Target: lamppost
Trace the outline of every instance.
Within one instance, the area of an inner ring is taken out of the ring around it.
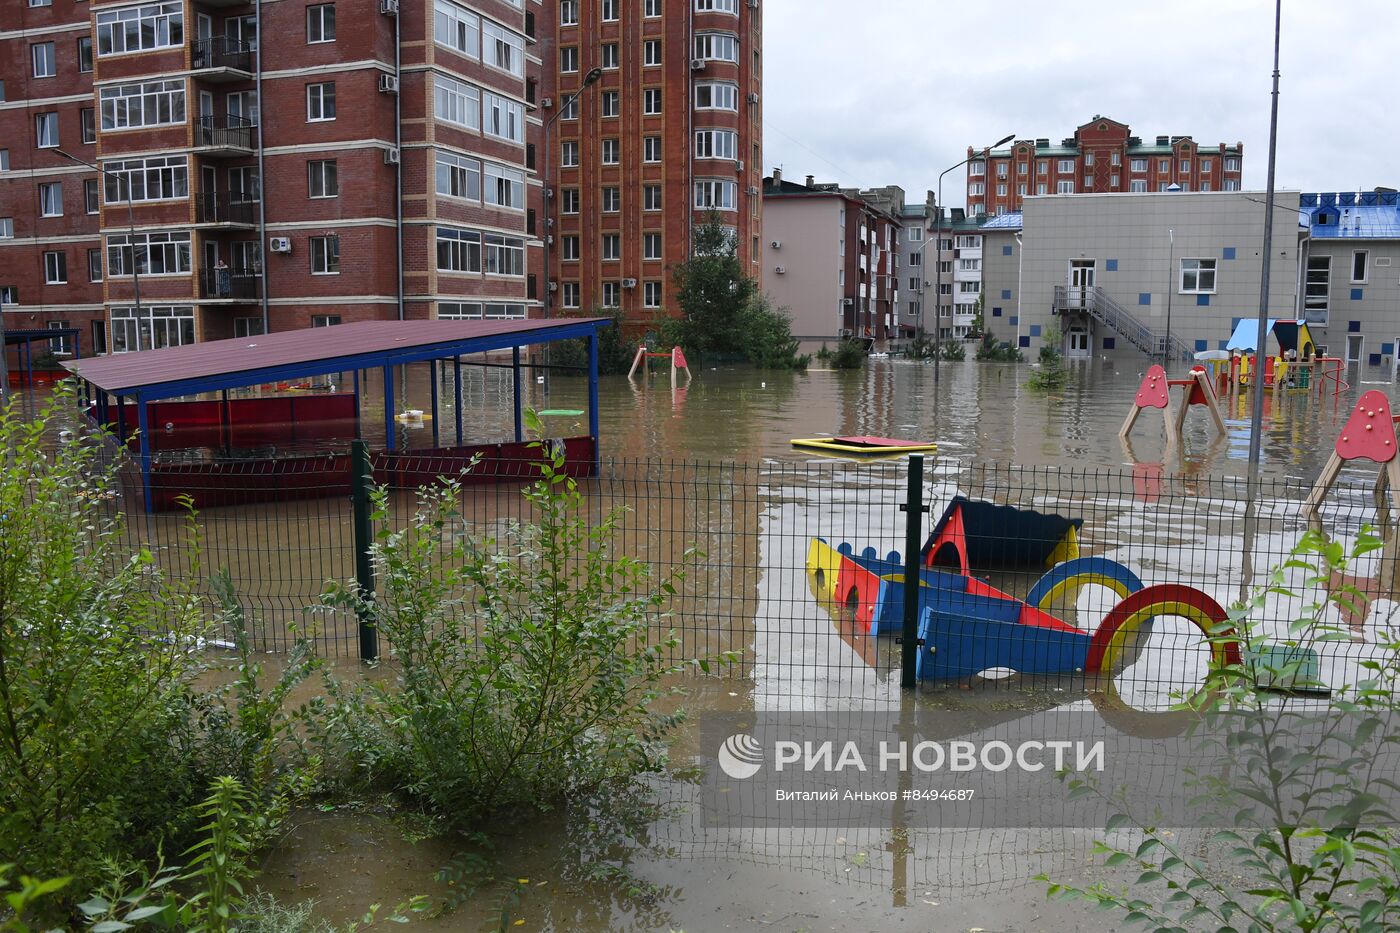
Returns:
[[[1172,300],[1176,285],[1174,263],[1174,229],[1168,228],[1169,238],[1168,284],[1166,308],[1166,334],[1163,349],[1163,359],[1164,371],[1169,373],[1171,360],[1171,322]]]
[[[132,194],[128,183],[126,203],[128,212],[129,238],[132,257],[131,269],[136,317],[138,324],[138,334],[141,318],[141,300],[139,286],[139,263],[137,258],[135,237],[134,214],[132,207]],[[79,158],[61,149],[55,149],[56,154],[71,161],[97,171],[105,178],[115,180],[117,188],[117,194],[121,195],[122,183],[121,178],[98,165]]]
[[[551,179],[550,170],[552,155],[551,131],[554,124],[579,98],[587,89],[601,79],[603,72],[601,68],[593,68],[586,74],[580,87],[557,107],[554,114],[546,122],[543,129],[544,152],[544,177],[546,185],[546,197],[544,207],[544,223],[545,229],[543,254],[544,266],[544,317],[549,319],[551,310],[551,288],[550,247],[553,225],[548,191]]]
[[[935,290],[940,293],[936,295],[937,301],[935,318],[935,356],[934,361],[935,393],[940,380],[941,336],[941,271],[935,279]],[[973,155],[944,170],[939,176],[936,209],[938,213],[935,232],[935,239],[940,242],[939,250],[935,254],[941,259],[941,233],[943,220],[943,211],[942,186],[944,176],[978,157],[979,155]],[[1013,140],[1015,135],[1013,133],[981,150],[980,157],[985,158],[990,151]]]

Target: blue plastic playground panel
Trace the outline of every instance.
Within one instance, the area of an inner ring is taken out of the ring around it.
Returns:
[[[946,612],[930,606],[922,618],[920,632],[922,642],[917,658],[917,675],[920,680],[944,680],[966,678],[992,668],[1005,668],[1028,674],[1050,675],[1075,672],[1082,669],[1088,654],[1091,635],[1025,625],[995,617],[999,612],[985,616],[966,612]],[[1016,601],[990,600],[1017,607]]]

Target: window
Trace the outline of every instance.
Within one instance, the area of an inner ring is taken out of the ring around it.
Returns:
[[[921,277],[917,276],[908,278],[908,289],[912,292],[918,292],[921,288]]]
[[[1084,178],[1084,188],[1087,190],[1092,190],[1093,184],[1092,176],[1086,175]]]
[[[237,241],[232,244],[232,259],[233,275],[255,275],[261,273],[261,245],[259,241]]]
[[[113,276],[130,276],[134,268],[141,276],[188,275],[191,270],[191,238],[189,232],[166,232],[143,234],[115,234],[107,236],[107,267]]]
[[[580,237],[577,235],[567,235],[562,237],[561,248],[561,256],[564,261],[577,261],[580,257]]]
[[[482,22],[482,51],[484,63],[518,77],[524,75],[524,54],[525,38],[488,20]]]
[[[41,211],[41,217],[57,217],[63,215],[63,208],[62,185],[58,182],[52,183],[41,183],[39,187]]]
[[[80,114],[81,139],[84,144],[90,144],[95,143],[96,139],[95,110],[92,108],[81,108]]]
[[[1211,191],[1211,182],[1207,181],[1203,181],[1200,186],[1199,190],[1203,192],[1207,192]]]
[[[87,249],[87,260],[89,281],[94,283],[103,281],[102,260],[102,249]]]
[[[1212,171],[1212,160],[1208,158],[1202,158],[1200,161],[1200,172],[1205,173]]]
[[[436,43],[446,46],[469,58],[480,58],[480,18],[448,0],[434,0],[434,39]]]
[[[618,0],[601,0],[601,17],[602,21],[607,22],[616,21],[618,18]]]
[[[700,130],[695,133],[695,154],[696,158],[737,160],[737,132],[729,130]]]
[[[331,3],[308,6],[306,10],[307,16],[307,43],[321,43],[334,42],[336,37],[335,5]]]
[[[1189,174],[1191,170],[1191,163],[1189,159],[1181,159],[1179,169],[1181,174]]]
[[[234,322],[235,338],[244,338],[263,335],[263,323],[260,317],[235,317]]]
[[[1093,152],[1089,152],[1084,155],[1084,163],[1086,167],[1092,167],[1095,163],[1095,156]]]
[[[168,2],[128,7],[119,10],[105,11],[96,13],[97,47],[100,56],[174,47],[183,45],[183,4],[178,0]]]
[[[1027,193],[1027,184],[1018,184],[1016,193],[1018,197],[1024,197]]]
[[[620,188],[616,186],[606,186],[602,188],[601,196],[602,198],[602,211],[605,213],[615,213],[620,211]]]
[[[1228,191],[1236,191],[1240,190],[1240,179],[1226,179],[1224,182],[1224,186],[1223,190]]]
[[[575,96],[567,102],[561,109],[558,120],[578,120],[578,100]]]
[[[606,70],[613,70],[619,68],[619,48],[617,43],[612,42],[601,44],[601,67]]]
[[[1037,160],[1037,174],[1044,175],[1048,174],[1048,160]]]
[[[227,39],[236,48],[240,48],[251,52],[256,50],[258,46],[257,17],[252,15],[229,17],[225,19],[225,35]]]
[[[1028,175],[1029,167],[1029,163],[1022,161],[1024,162],[1018,162],[1017,167],[1017,175],[1024,176]]]
[[[1003,161],[997,163],[997,178],[1006,178],[1009,170],[1009,164]]]
[[[481,110],[480,93],[476,87],[444,76],[435,76],[435,115],[437,119],[475,130],[480,129]]]
[[[657,136],[648,136],[643,138],[644,146],[644,162],[651,163],[658,163],[662,161],[662,148],[661,137]]]
[[[483,110],[483,130],[487,134],[522,144],[524,140],[524,110],[523,105],[489,92],[482,92]]]
[[[67,284],[66,253],[59,251],[45,251],[43,257],[45,284]]]
[[[643,110],[645,115],[657,115],[662,113],[662,93],[660,88],[645,88],[643,92]]]
[[[728,13],[738,15],[738,0],[694,0],[694,9],[698,12],[711,12]]]
[[[968,194],[970,195],[979,196],[985,193],[985,182],[973,182],[968,184]]]
[[[1130,161],[1130,170],[1133,172],[1147,172],[1147,160],[1144,158],[1135,158]]]
[[[1368,250],[1354,250],[1352,254],[1351,283],[1365,283],[1367,278]]]
[[[93,179],[85,179],[83,183],[84,187],[84,198],[86,213],[91,215],[99,213],[100,205],[98,179]]]
[[[601,235],[601,258],[605,261],[617,261],[621,259],[621,246],[619,233],[605,233]]]
[[[242,166],[229,169],[228,182],[230,199],[236,202],[259,200],[260,196],[260,179],[255,166]]]
[[[958,269],[962,271],[979,271],[981,267],[981,259],[960,258],[958,261]]]
[[[118,353],[185,345],[194,343],[194,310],[192,306],[143,306],[139,309],[134,307],[115,307],[111,309],[112,351]]]
[[[1046,195],[1048,191],[1048,187],[1046,183],[1038,183],[1036,187],[1036,195]]]
[[[580,191],[576,188],[564,188],[561,193],[561,213],[566,214],[578,214],[580,211]]]
[[[564,73],[576,73],[579,69],[579,51],[577,47],[562,47],[560,50],[560,71]]]
[[[958,291],[962,294],[970,294],[975,295],[980,293],[980,287],[981,283],[976,281],[964,281],[958,283]]]
[[[340,315],[312,315],[312,327],[327,327],[341,325],[342,319]]]
[[[336,94],[334,81],[324,83],[308,84],[306,88],[307,100],[307,122],[330,121],[336,119]]]
[[[580,163],[580,148],[578,140],[565,140],[561,142],[561,168],[571,168],[578,167]]]
[[[1170,167],[1170,159],[1159,159],[1158,173],[1165,174],[1169,173]]]
[[[1075,169],[1074,160],[1070,159],[1062,159],[1058,161],[1058,174],[1073,174]]]
[[[1130,179],[1130,192],[1143,193],[1147,191],[1147,181],[1144,179]]]
[[[561,0],[560,5],[560,10],[559,25],[564,26],[576,26],[578,23],[578,4],[577,0]]]
[[[58,120],[58,114],[53,112],[35,114],[36,144],[39,148],[52,148],[60,145]]]
[[[1110,154],[1110,164],[1113,166],[1121,166],[1121,152],[1115,151]]]
[[[308,172],[308,197],[315,199],[338,197],[338,172],[336,160],[312,160],[307,162]]]
[[[996,187],[996,193],[998,197],[1005,197],[1007,193],[1007,184],[998,184]]]
[[[643,260],[662,260],[663,240],[661,233],[649,232],[643,234]]]
[[[1115,188],[1119,187],[1120,183],[1120,175],[1116,174],[1112,174],[1110,177],[1110,187]]]
[[[562,284],[562,305],[567,308],[578,308],[580,305],[580,290],[579,283],[575,282],[566,282]]]
[[[661,41],[657,39],[648,39],[643,42],[644,62],[644,66],[657,66],[662,64],[662,52]]]
[[[662,0],[644,0],[644,16],[649,18],[660,17],[662,14]]]
[[[1073,180],[1061,180],[1057,182],[1057,193],[1060,194],[1074,193],[1075,188]]]
[[[484,185],[483,190],[485,203],[495,206],[520,210],[524,210],[524,173],[487,162],[483,166]]]
[[[620,95],[619,91],[613,90],[603,91],[601,98],[601,113],[603,117],[618,117],[620,110]]]
[[[324,275],[339,274],[340,268],[340,260],[339,237],[335,235],[310,237],[311,271],[313,275]]]
[[[28,6],[32,8],[47,7],[52,6],[52,0],[28,0]]]
[[[735,210],[737,205],[737,183],[732,181],[718,180],[697,180],[694,185],[694,205],[696,209]]]
[[[0,239],[12,239],[14,236],[13,217],[0,217]]]
[[[1168,182],[1164,181],[1159,183],[1158,188],[1158,192],[1165,192],[1168,188],[1170,186]]]
[[[1216,288],[1216,259],[1182,259],[1180,267],[1180,293],[1213,293]]]
[[[509,276],[523,276],[525,272],[525,256],[524,243],[522,239],[487,233],[483,235],[484,255],[484,270],[486,274]]]
[[[481,236],[478,232],[439,227],[436,235],[437,257],[437,267],[439,271],[480,273],[482,268],[481,243]]]
[[[663,286],[661,282],[657,281],[648,281],[644,283],[644,307],[653,309],[661,307],[663,298]]]
[[[19,303],[17,287],[13,286],[0,286],[0,305],[15,305]]]
[[[643,201],[643,209],[646,211],[659,211],[663,209],[662,200],[662,185],[649,184],[644,186],[643,191],[644,196]]]
[[[969,163],[968,174],[972,176],[981,176],[985,175],[985,170],[986,166],[984,161],[978,160]]]
[[[1224,171],[1235,172],[1240,171],[1240,159],[1232,157],[1224,159]]]
[[[606,308],[615,308],[620,306],[620,286],[618,282],[604,282],[602,285],[602,294],[601,305]]]
[[[694,49],[694,57],[699,59],[731,62],[738,63],[738,38],[732,34],[716,33],[699,33],[695,36]]]
[[[185,82],[180,79],[128,84],[101,88],[100,95],[101,125],[103,130],[116,130],[141,127],[184,123],[186,119]]]
[[[481,167],[478,161],[440,150],[436,154],[436,174],[435,189],[437,194],[455,198],[477,201],[481,200]]]
[[[909,258],[909,265],[912,267],[920,267],[922,264],[922,252],[914,252]]]
[[[226,98],[226,110],[228,115],[237,119],[229,121],[231,125],[238,125],[257,126],[259,119],[259,109],[256,91],[250,90],[239,92],[230,92]]]
[[[601,160],[603,165],[617,165],[620,161],[620,147],[618,138],[604,138],[601,143]]]
[[[723,110],[737,112],[738,86],[733,84],[709,82],[697,84],[695,90],[695,109],[700,110]]]
[[[1304,306],[1306,320],[1312,323],[1327,323],[1328,318],[1330,291],[1330,271],[1331,257],[1309,255],[1307,262],[1305,277]]]
[[[77,39],[77,51],[78,69],[80,73],[89,73],[93,71],[93,45],[91,36],[84,36]]]

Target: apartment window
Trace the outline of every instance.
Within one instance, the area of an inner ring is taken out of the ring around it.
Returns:
[[[336,37],[336,12],[334,3],[314,5],[307,7],[307,43],[319,43],[334,42]]]
[[[1024,176],[1028,175],[1029,166],[1027,162],[1018,162],[1017,167],[1017,175]]]
[[[908,289],[912,292],[918,292],[921,288],[921,277],[917,276],[908,278]]]
[[[1352,254],[1351,283],[1365,283],[1367,280],[1367,271],[1369,250],[1354,250]]]
[[[1004,162],[997,162],[997,178],[1003,178],[1007,177],[1009,169],[1008,163]]]
[[[619,68],[619,48],[617,43],[612,42],[601,44],[601,67],[606,70],[613,70]]]
[[[253,275],[261,272],[261,245],[259,241],[237,241],[232,244],[232,263],[234,275]]]
[[[602,211],[605,213],[615,213],[620,211],[620,188],[615,186],[606,186],[602,188]]]
[[[314,199],[333,198],[338,196],[338,172],[336,160],[312,160],[307,163],[308,169],[308,197]]]
[[[981,263],[981,259],[960,258],[958,261],[958,269],[962,271],[980,271]]]
[[[58,114],[53,112],[35,114],[36,144],[39,148],[52,148],[60,145],[58,120]]]
[[[99,94],[102,130],[113,130],[184,123],[186,119],[185,82],[181,79],[127,84],[102,88]]]
[[[484,271],[488,274],[508,276],[523,276],[525,272],[525,252],[523,239],[487,233],[483,235],[484,261]]]
[[[980,287],[981,283],[976,281],[966,281],[957,283],[959,293],[964,294],[976,295],[980,293]]]
[[[1116,151],[1110,153],[1110,164],[1113,166],[1121,166],[1121,153]]]
[[[1048,174],[1048,160],[1037,160],[1037,173],[1040,175],[1044,175]]]
[[[601,303],[604,308],[616,308],[620,306],[620,286],[618,282],[604,282],[602,285],[602,296]]]
[[[998,197],[1005,197],[1007,193],[1007,184],[998,184],[996,187],[996,192]]]
[[[183,3],[178,0],[168,2],[128,7],[119,10],[105,11],[96,13],[97,47],[99,55],[119,54],[180,46],[183,42]]]
[[[14,238],[13,217],[0,217],[0,239],[10,239]]]
[[[0,286],[0,305],[15,305],[19,304],[17,286]]]
[[[1239,158],[1226,158],[1224,161],[1224,171],[1236,172],[1240,170],[1240,162]]]
[[[695,36],[694,47],[694,57],[700,59],[722,61],[737,63],[738,59],[738,38],[732,34],[718,33],[699,33]]]
[[[1304,306],[1306,319],[1313,323],[1326,323],[1328,319],[1330,292],[1330,256],[1308,256],[1305,278]]]
[[[488,162],[483,165],[484,189],[484,203],[494,206],[519,210],[524,210],[524,173]]]
[[[697,180],[694,185],[694,205],[696,209],[709,210],[737,210],[737,183],[732,181],[718,180]]]
[[[659,211],[663,209],[662,196],[662,185],[649,184],[644,186],[643,191],[643,207],[645,211]]]
[[[660,17],[662,14],[662,0],[644,0],[644,16],[650,18]]]
[[[562,26],[576,26],[578,23],[578,4],[577,0],[561,0],[560,5],[560,17],[559,24]]]
[[[1092,167],[1095,163],[1095,157],[1094,153],[1090,152],[1084,155],[1084,163],[1086,167]]]
[[[325,275],[340,274],[340,256],[339,237],[335,235],[310,237],[311,267],[311,274],[316,275]]]
[[[1048,187],[1046,183],[1038,183],[1036,187],[1036,195],[1046,195],[1048,191]]]
[[[1236,191],[1240,190],[1240,179],[1228,179],[1224,181],[1223,191]]]
[[[565,140],[561,142],[561,167],[566,168],[571,168],[578,167],[580,163],[580,145],[578,140]]]
[[[1160,159],[1158,171],[1162,174],[1166,174],[1169,173],[1170,167],[1170,159]]]
[[[107,266],[113,276],[130,276],[134,268],[141,276],[188,275],[191,270],[191,236],[187,231],[143,234],[115,234],[107,236]]]
[[[601,20],[605,22],[617,21],[618,17],[618,0],[601,0]]]
[[[1074,193],[1075,188],[1073,180],[1061,180],[1057,182],[1057,193],[1060,194]]]
[[[1180,264],[1180,292],[1188,294],[1192,293],[1199,294],[1216,292],[1216,259],[1181,259]]]
[[[1208,158],[1202,158],[1200,161],[1200,171],[1204,173],[1212,171],[1212,160]]]
[[[434,39],[436,43],[443,45],[469,58],[480,58],[480,18],[449,0],[434,0]]]
[[[1130,191],[1136,193],[1145,193],[1147,190],[1147,181],[1144,179],[1130,179]]]
[[[28,6],[32,8],[49,7],[52,5],[52,0],[28,0]]]
[[[1110,177],[1110,187],[1115,188],[1119,187],[1120,183],[1120,176],[1117,174],[1111,174]]]
[[[606,138],[602,140],[601,149],[601,160],[603,165],[617,165],[620,161],[620,149],[619,140],[615,138]]]
[[[94,283],[101,282],[103,278],[102,263],[102,253],[101,249],[87,249],[87,260],[89,281]]]
[[[80,111],[80,117],[81,139],[84,144],[91,144],[96,142],[96,131],[95,110],[92,108],[82,108]]]
[[[980,196],[985,193],[985,182],[973,182],[968,185],[968,195]]]
[[[1130,161],[1130,171],[1137,173],[1147,171],[1147,160],[1143,158],[1135,158]]]
[[[915,252],[910,255],[909,260],[909,265],[912,267],[920,267],[922,264],[922,252]]]
[[[483,92],[483,130],[487,134],[522,144],[524,140],[524,110],[523,105],[488,92]]]
[[[562,284],[562,306],[568,308],[578,308],[580,305],[580,290],[579,283],[575,282],[566,282]]]
[[[643,92],[643,110],[645,115],[657,115],[662,113],[662,93],[660,88],[645,88]]]
[[[1191,162],[1187,159],[1180,160],[1180,172],[1184,174],[1189,174],[1191,170]]]
[[[312,315],[312,327],[315,328],[337,326],[342,323],[342,317],[339,315]]]
[[[1073,174],[1075,167],[1073,159],[1063,159],[1058,161],[1058,174]]]
[[[1093,180],[1091,175],[1085,175],[1084,178],[1084,186],[1085,190],[1092,190],[1093,184]]]
[[[662,50],[661,41],[657,39],[649,39],[644,41],[643,45],[644,59],[644,65],[649,66],[658,66],[662,64]]]
[[[697,84],[695,90],[695,109],[700,110],[721,110],[737,112],[738,86],[733,84],[712,82]]]
[[[336,95],[334,82],[326,82],[306,85],[307,103],[307,122],[330,121],[336,119]]]
[[[257,17],[252,15],[229,17],[225,19],[225,33],[226,39],[237,47],[251,52],[257,50],[258,44]]]
[[[564,261],[577,261],[580,257],[580,237],[577,235],[567,235],[562,237],[561,246],[561,256]]]
[[[711,12],[728,13],[738,15],[738,0],[694,0],[696,12]]]
[[[662,260],[663,241],[661,233],[648,232],[643,234],[643,260]]]
[[[576,97],[569,100],[561,109],[558,120],[578,120],[578,100]]]
[[[1018,197],[1024,197],[1027,193],[1027,184],[1018,184],[1017,187],[1017,193],[1016,191]]]
[[[1202,181],[1199,190],[1203,192],[1207,192],[1211,191],[1211,182],[1207,181]]]
[[[1165,181],[1161,181],[1163,182],[1159,182],[1158,189],[1159,192],[1165,192],[1171,184]]]
[[[563,73],[576,73],[579,69],[579,51],[577,47],[570,46],[560,48],[560,71]]]
[[[84,36],[77,39],[77,51],[78,69],[80,73],[89,73],[93,71],[93,45],[91,36]]]
[[[45,284],[67,284],[66,253],[59,251],[44,251],[43,258]]]
[[[985,176],[985,162],[980,160],[969,163],[968,174],[972,176]]]
[[[57,217],[63,215],[63,208],[62,185],[58,182],[42,183],[39,186],[41,213],[41,217]]]
[[[143,305],[140,309],[133,307],[115,307],[111,309],[112,351],[118,353],[185,345],[194,343],[194,310],[192,306]]]
[[[256,90],[229,93],[226,98],[226,111],[229,116],[238,119],[229,121],[234,125],[257,126],[259,119],[259,108]]]
[[[86,213],[90,215],[99,213],[100,207],[99,188],[97,179],[85,179],[83,183],[84,187],[84,198]]]
[[[524,53],[525,41],[524,37],[486,19],[482,24],[482,46],[483,60],[489,65],[518,77],[524,75]]]
[[[561,192],[561,213],[566,214],[578,214],[580,211],[580,193],[578,188],[564,188]]]
[[[262,319],[258,317],[236,317],[234,320],[235,338],[246,338],[260,335],[264,333]]]
[[[439,227],[436,234],[437,266],[438,271],[481,273],[482,268],[481,236],[478,232]]]
[[[228,175],[228,184],[231,201],[254,201],[260,199],[260,179],[255,166],[241,166],[230,169]]]
[[[438,119],[475,130],[479,129],[481,113],[480,93],[475,86],[438,75],[435,79],[435,115]]]
[[[617,261],[621,259],[621,246],[619,233],[604,233],[601,237],[601,258],[605,261]]]
[[[695,133],[695,154],[697,158],[733,160],[737,159],[737,132],[729,130],[700,130]]]
[[[645,308],[654,309],[661,307],[663,298],[663,283],[659,281],[646,281],[643,286],[644,301],[643,303]]]
[[[644,162],[651,163],[658,163],[662,161],[662,144],[661,137],[657,136],[648,136],[643,138],[644,148]]]

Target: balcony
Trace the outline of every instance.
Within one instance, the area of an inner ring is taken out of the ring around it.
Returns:
[[[257,226],[259,201],[249,199],[241,192],[209,193],[197,191],[194,195],[196,224],[247,227]]]
[[[254,153],[255,127],[252,121],[242,117],[209,115],[197,117],[195,124],[195,147],[199,154],[212,157],[245,157]]]
[[[234,303],[259,301],[261,296],[261,277],[258,272],[242,269],[217,268],[202,270],[199,277],[199,292],[201,300],[210,301],[225,301]]]
[[[192,68],[199,73],[197,77],[205,81],[237,81],[251,79],[255,66],[255,54],[247,43],[224,35],[191,41]]]

